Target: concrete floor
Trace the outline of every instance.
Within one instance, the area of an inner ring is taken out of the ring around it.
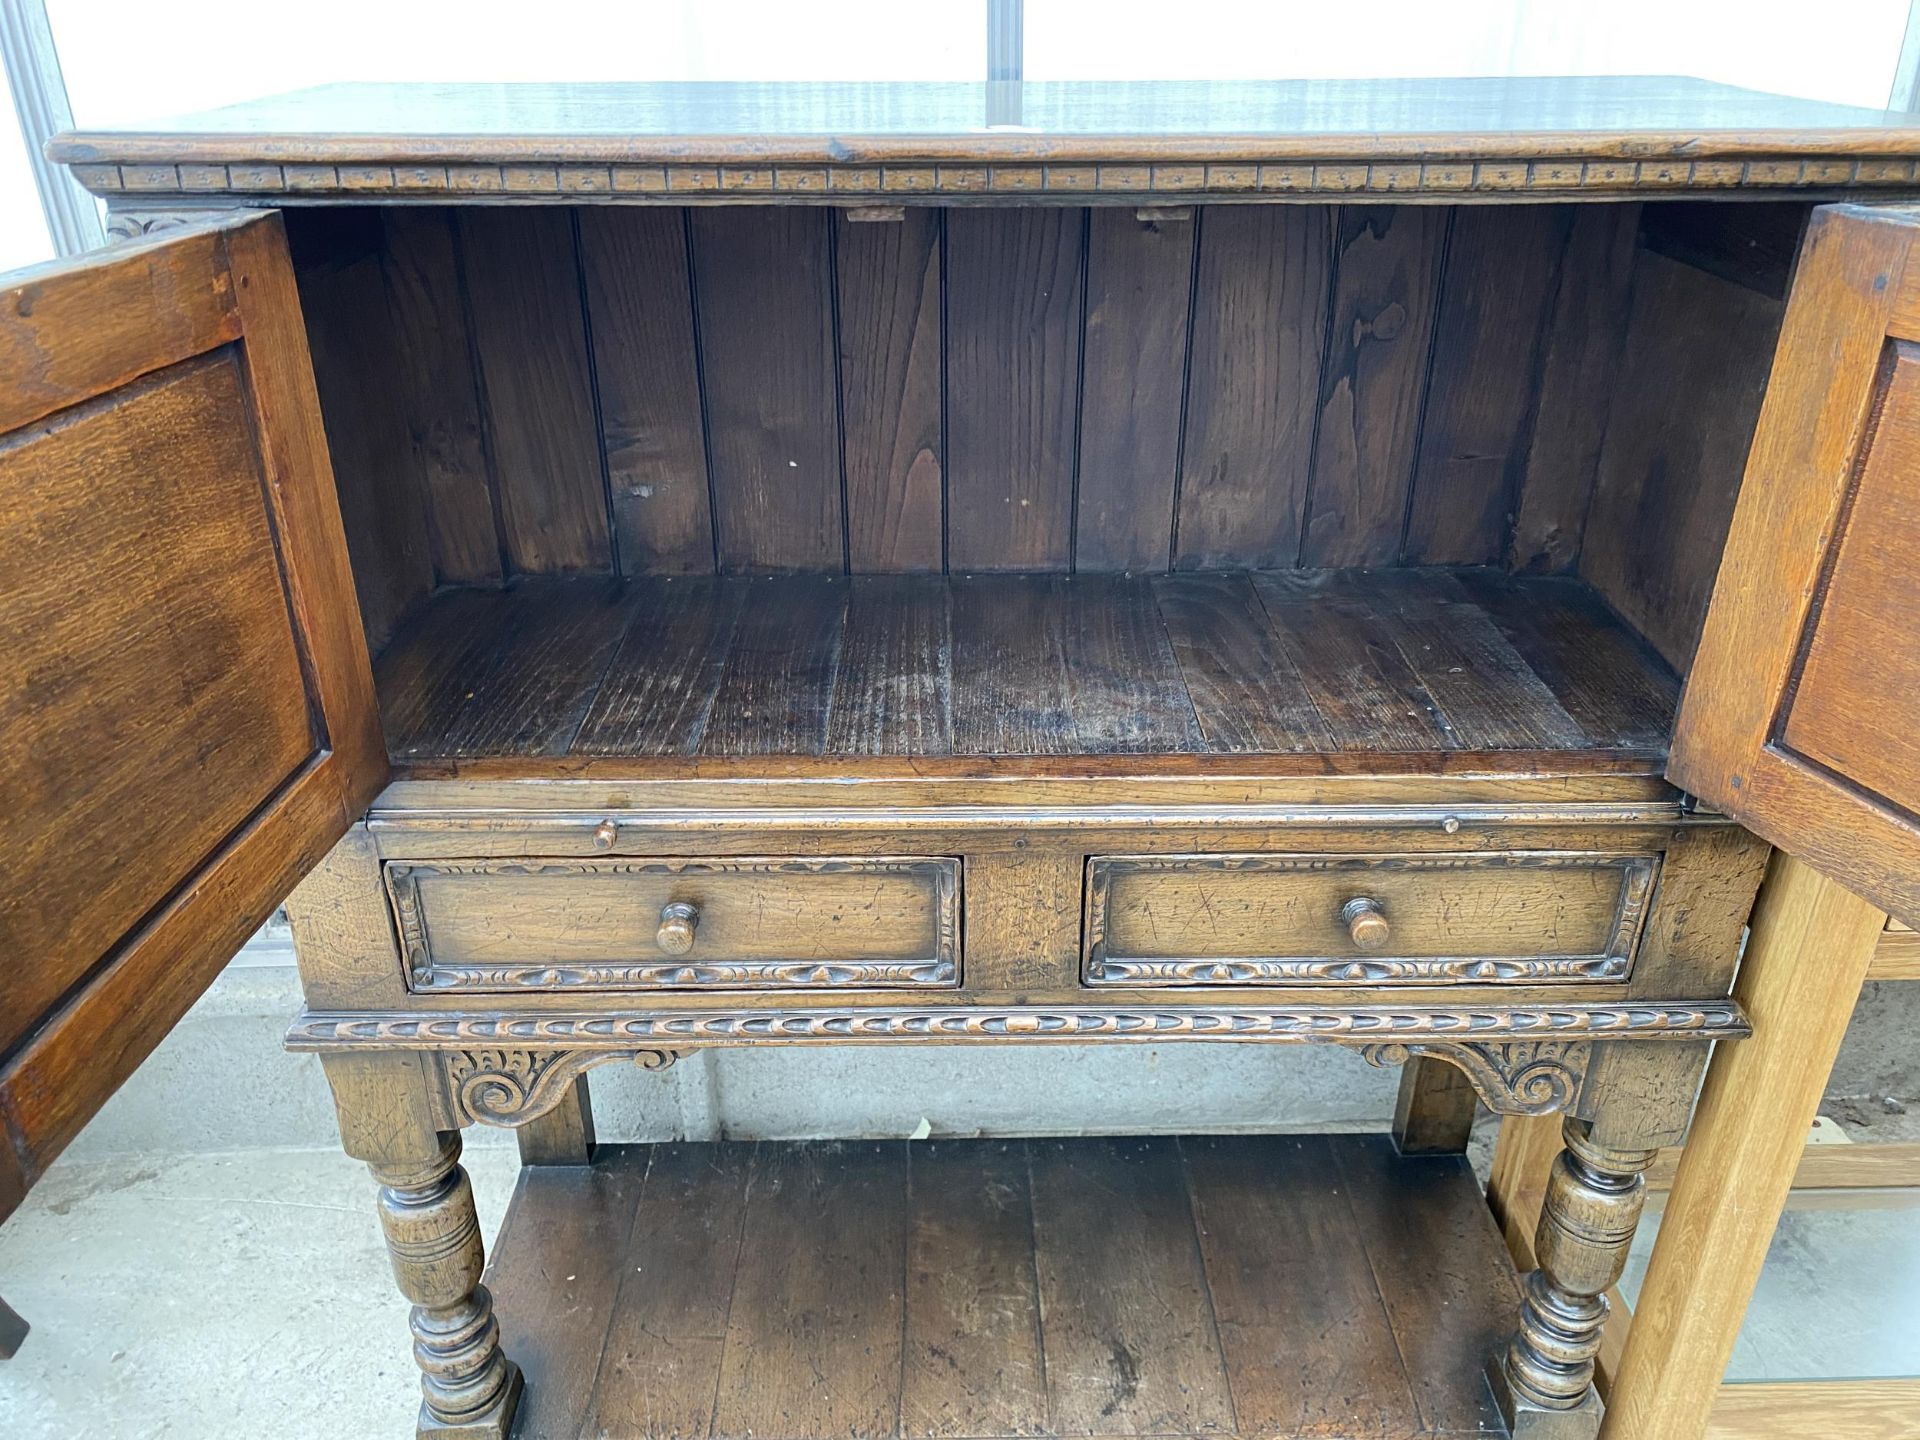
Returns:
[[[8,1299],[36,1325],[19,1357],[0,1364],[0,1434],[14,1440],[272,1437],[281,1440],[392,1440],[411,1435],[418,1392],[407,1340],[405,1304],[392,1287],[364,1169],[331,1148],[62,1164],[0,1233],[0,1272]],[[1784,1222],[1729,1375],[1733,1380],[1920,1373],[1920,1192],[1883,1192],[1838,1203],[1831,1192],[1800,1196]],[[489,1244],[504,1212],[519,1162],[511,1147],[470,1148],[467,1159]],[[1636,1248],[1627,1291],[1637,1287],[1653,1225]]]

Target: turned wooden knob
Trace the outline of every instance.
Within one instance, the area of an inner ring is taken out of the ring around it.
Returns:
[[[669,955],[686,955],[694,945],[700,913],[695,905],[685,902],[674,902],[663,907],[656,937],[659,948]]]
[[[1390,924],[1377,901],[1367,897],[1356,897],[1346,903],[1341,912],[1341,919],[1346,925],[1353,944],[1361,949],[1376,950],[1385,945],[1390,936]]]
[[[605,819],[597,826],[592,837],[592,842],[595,848],[601,850],[608,850],[612,848],[618,836],[618,826],[612,819]]]

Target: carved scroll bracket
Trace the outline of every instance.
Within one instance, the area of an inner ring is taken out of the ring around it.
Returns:
[[[593,1066],[626,1059],[649,1071],[664,1070],[678,1061],[685,1052],[665,1049],[589,1051],[502,1049],[446,1051],[441,1060],[456,1117],[463,1125],[476,1122],[503,1127],[518,1127],[553,1109],[566,1095],[574,1079]]]
[[[1538,1041],[1482,1042],[1464,1041],[1370,1044],[1359,1047],[1364,1058],[1374,1065],[1400,1064],[1419,1054],[1449,1062],[1464,1072],[1486,1105],[1496,1113],[1512,1115],[1544,1115],[1568,1109],[1577,1098],[1587,1070],[1591,1049],[1590,1042],[1577,1040],[1546,1040]]]

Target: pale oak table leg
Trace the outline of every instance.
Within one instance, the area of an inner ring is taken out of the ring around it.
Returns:
[[[1865,979],[1885,919],[1879,910],[1789,855],[1776,853],[1761,891],[1735,993],[1755,1026],[1752,1038],[1718,1047],[1700,1097],[1608,1404],[1603,1440],[1700,1440],[1709,1417],[1833,1064]]]
[[[565,1097],[551,1110],[517,1126],[515,1133],[523,1166],[583,1166],[591,1163],[596,1144],[586,1075],[576,1076]]]

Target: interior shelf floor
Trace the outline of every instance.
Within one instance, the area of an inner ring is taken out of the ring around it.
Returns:
[[[1518,1290],[1505,1249],[1464,1157],[1399,1158],[1384,1135],[609,1146],[593,1166],[523,1171],[488,1271],[507,1350],[527,1374],[519,1440],[583,1436],[644,1440],[1172,1435],[1401,1437],[1505,1434],[1483,1373],[1518,1319]]]
[[[502,589],[443,591],[413,615],[376,665],[389,746],[399,761],[497,756],[948,756],[1257,753],[1584,752],[1643,757],[1658,770],[1677,704],[1678,682],[1583,582],[1474,569],[986,577],[781,577],[524,580]]]

